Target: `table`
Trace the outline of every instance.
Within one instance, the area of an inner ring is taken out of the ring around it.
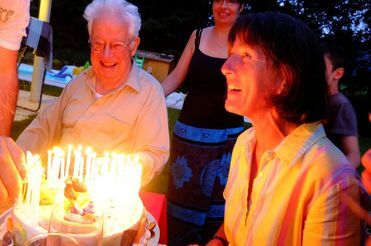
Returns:
[[[146,209],[151,213],[156,220],[160,229],[160,236],[159,243],[162,244],[166,244],[168,243],[168,239],[167,232],[168,232],[167,225],[167,217],[166,196],[163,194],[150,192],[141,191],[140,196]]]

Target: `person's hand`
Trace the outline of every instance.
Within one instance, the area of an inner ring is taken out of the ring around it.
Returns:
[[[368,193],[371,193],[371,148],[367,150],[367,151],[362,157],[361,161],[363,166],[364,166],[365,170],[362,172],[361,177],[362,182]]]
[[[21,190],[22,184],[21,180],[27,176],[25,165],[25,156],[23,152],[17,144],[10,138],[1,136],[0,139],[0,203],[7,201],[13,201],[18,198]]]
[[[363,166],[364,166],[367,171],[371,173],[371,148],[369,148],[363,155],[361,159],[361,162]]]
[[[151,237],[151,232],[147,229],[145,229],[143,234],[140,238],[138,243],[134,243],[133,246],[146,246],[148,242],[148,241]]]

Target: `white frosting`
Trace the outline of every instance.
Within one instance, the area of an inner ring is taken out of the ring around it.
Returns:
[[[14,227],[16,245],[24,245],[24,242],[37,234],[47,233],[52,209],[51,205],[40,206],[39,211],[32,211],[32,208],[23,205],[19,205],[14,208],[12,216]],[[104,217],[103,223],[103,245],[120,245],[122,232],[129,229],[136,229],[137,223],[143,214],[144,208],[139,196],[136,202],[131,203],[130,208],[120,215],[116,215],[112,214]],[[71,235],[81,243],[87,245],[95,245],[99,242],[95,233],[89,233],[89,231],[94,231],[94,224],[81,224],[65,221],[67,220],[59,220],[58,232],[71,232]],[[104,224],[117,225],[112,227],[107,229]],[[119,218],[127,218],[121,221],[118,221]],[[113,220],[116,223],[112,223]]]

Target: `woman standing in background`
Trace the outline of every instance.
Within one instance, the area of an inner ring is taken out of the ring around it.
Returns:
[[[238,135],[243,129],[243,117],[227,112],[224,107],[226,92],[226,81],[221,72],[221,68],[228,56],[228,35],[230,30],[243,8],[243,2],[235,0],[213,0],[212,8],[215,25],[201,29],[197,29],[192,33],[176,67],[162,83],[166,96],[181,86],[184,82],[188,88],[188,93],[178,120],[175,124],[170,155],[170,174],[168,192],[169,245],[184,245],[190,243],[202,243],[209,240],[223,221],[224,213],[224,200],[222,195],[227,179],[232,149]]]

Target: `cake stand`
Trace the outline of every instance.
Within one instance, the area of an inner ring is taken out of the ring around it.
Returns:
[[[152,222],[156,222],[156,225],[153,231],[154,232],[153,235],[148,241],[147,245],[158,245],[159,240],[160,236],[160,230],[157,222],[153,216],[152,214],[147,211],[146,210],[146,214],[148,222],[148,223]],[[13,208],[10,208],[0,215],[0,238],[2,238],[4,234],[5,234],[7,229],[5,221],[6,222],[8,217],[11,216],[12,212],[13,212]]]

